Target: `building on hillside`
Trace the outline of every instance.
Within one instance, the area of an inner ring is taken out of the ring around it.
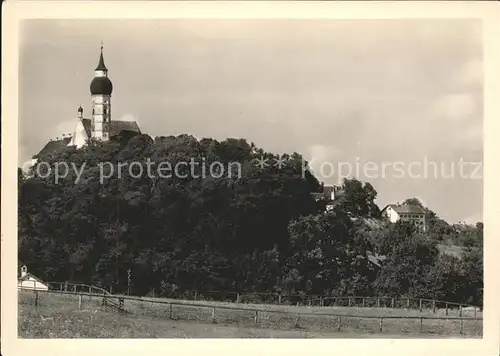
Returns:
[[[313,193],[313,197],[314,197],[316,201],[321,201],[321,200],[326,202],[326,211],[331,211],[337,203],[339,198],[345,194],[345,186],[341,185],[334,185],[328,186],[322,185],[322,191],[319,193]]]
[[[103,50],[102,44],[99,61],[94,73],[94,77],[90,84],[90,91],[92,103],[92,112],[91,117],[84,117],[84,112],[81,106],[77,109],[77,115],[75,128],[74,132],[62,135],[62,137],[50,141],[42,148],[40,152],[33,157],[31,163],[35,164],[38,159],[49,155],[58,153],[69,147],[82,148],[90,138],[101,141],[106,141],[124,132],[141,134],[141,131],[136,121],[124,121],[112,120],[111,109],[111,97],[113,90],[113,85],[108,75],[108,70],[104,63]]]
[[[27,272],[27,268],[24,264],[20,269],[18,275],[18,289],[22,289],[46,291],[49,289],[47,283],[35,276]]]
[[[421,207],[417,205],[403,204],[390,204],[385,207],[381,212],[382,217],[394,223],[400,220],[414,223],[418,227],[424,231],[426,230],[426,214],[425,210]]]

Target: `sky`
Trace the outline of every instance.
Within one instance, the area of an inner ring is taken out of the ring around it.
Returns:
[[[90,85],[99,56],[101,40],[104,44],[104,56],[114,88],[112,99],[112,119],[136,120],[144,133],[156,136],[191,134],[198,138],[211,137],[220,140],[230,137],[245,138],[266,150],[278,153],[299,152],[307,158],[318,179],[326,184],[336,184],[342,177],[355,178],[372,183],[378,193],[377,204],[381,207],[415,196],[448,222],[482,222],[483,99],[482,48],[481,22],[470,20],[95,20],[25,20],[21,30],[19,80],[19,164],[38,152],[46,142],[75,130],[78,105],[83,107],[85,117],[91,110]]]

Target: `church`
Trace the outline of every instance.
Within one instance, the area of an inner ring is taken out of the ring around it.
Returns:
[[[40,152],[33,157],[33,161],[62,151],[67,147],[73,147],[80,148],[85,145],[89,139],[107,141],[112,138],[125,132],[133,134],[142,134],[136,121],[124,121],[112,120],[111,109],[111,97],[113,90],[113,86],[108,74],[108,70],[104,62],[103,47],[101,44],[101,51],[99,61],[95,71],[94,77],[90,84],[90,91],[92,103],[92,114],[90,118],[85,118],[81,105],[77,111],[78,115],[74,132],[73,132],[55,140],[51,140],[44,146]]]

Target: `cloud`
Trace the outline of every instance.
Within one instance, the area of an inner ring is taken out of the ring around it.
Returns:
[[[477,98],[474,94],[470,93],[461,93],[459,94],[450,94],[445,96],[436,102],[433,109],[433,114],[435,115],[452,121],[466,119],[475,113],[478,109],[479,104]]]
[[[314,145],[309,148],[310,155],[310,159],[318,162],[322,162],[327,160],[334,156],[335,156],[341,153],[341,150],[333,146],[325,145]]]
[[[75,131],[75,129],[77,122],[77,118],[75,117],[74,119],[70,120],[63,121],[56,125],[54,129],[52,131],[51,129],[52,133],[51,137],[54,138],[62,138],[63,135],[69,135],[67,134],[73,135]]]
[[[115,120],[120,121],[134,121],[138,122],[138,119],[134,114],[130,113],[125,113],[118,119]]]
[[[483,62],[478,58],[473,58],[464,63],[456,76],[456,80],[455,84],[459,87],[468,88],[468,89],[475,88],[482,88],[483,78]]]

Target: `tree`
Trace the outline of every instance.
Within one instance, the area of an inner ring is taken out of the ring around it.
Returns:
[[[363,183],[356,179],[349,179],[345,178],[343,185],[345,190],[344,195],[340,200],[342,209],[355,217],[380,217],[380,209],[374,202],[377,196],[377,193],[373,186],[369,183]]]
[[[380,272],[375,283],[375,289],[382,295],[388,295],[392,296],[407,295],[415,297],[431,298],[428,291],[428,285],[425,281],[425,277],[439,254],[435,243],[423,236],[412,224],[400,221],[392,225],[386,234],[377,242],[375,246],[377,254],[385,256]]]
[[[63,280],[71,279],[107,285],[113,283],[115,291],[126,290],[126,270],[133,270],[135,292],[147,293],[150,289],[176,285],[175,290],[202,288],[265,290],[274,288],[283,266],[283,254],[289,250],[288,225],[291,219],[317,212],[317,207],[311,195],[319,186],[317,179],[309,173],[302,173],[302,157],[295,153],[285,156],[285,166],[279,169],[272,165],[261,169],[252,161],[261,154],[271,159],[279,156],[258,148],[242,139],[230,139],[220,142],[209,138],[200,140],[188,135],[151,138],[147,135],[120,135],[107,142],[90,140],[88,145],[81,149],[66,150],[39,160],[52,166],[61,161],[81,167],[83,172],[78,182],[74,173],[56,182],[54,174],[44,177],[25,177],[18,170],[19,186],[19,256],[42,278]],[[213,162],[222,162],[225,170],[229,163],[238,163],[241,168],[222,176],[208,169]],[[158,175],[155,167],[163,162],[182,167],[167,178]],[[102,178],[102,162],[113,174]],[[131,169],[132,164],[144,167],[143,175]],[[152,177],[146,170],[148,160],[153,162]],[[239,261],[249,261],[245,266]],[[190,166],[191,160],[198,163]]]
[[[147,294],[153,290],[173,297],[194,289],[204,292],[211,290],[268,292],[277,291],[340,295],[405,294],[427,297],[443,295],[463,301],[481,301],[482,275],[482,254],[477,246],[482,246],[483,226],[448,225],[427,209],[433,221],[430,233],[469,245],[461,260],[439,259],[434,239],[405,223],[370,228],[368,222],[376,221],[380,211],[375,203],[377,192],[372,185],[355,179],[345,180],[345,192],[333,210],[325,214],[312,196],[322,188],[315,176],[307,170],[303,172],[303,157],[297,153],[278,155],[259,148],[243,139],[228,139],[221,142],[210,138],[199,140],[189,135],[155,137],[122,134],[107,142],[91,140],[81,149],[70,148],[38,160],[51,166],[63,161],[82,169],[79,180],[72,168],[67,176],[56,179],[54,171],[43,177],[35,175],[37,165],[28,176],[18,170],[18,213],[19,257],[34,273],[47,280],[71,280],[113,287],[118,292],[127,290],[127,269],[133,271],[134,293]],[[261,156],[272,162],[280,157],[285,165],[260,167],[253,161]],[[367,259],[369,252],[381,258],[380,268]],[[158,173],[159,163],[168,163],[172,169]],[[144,167],[142,175],[132,171],[131,165]],[[103,177],[103,162],[112,174]],[[148,161],[154,164],[147,173]],[[210,170],[211,164],[219,168]]]

